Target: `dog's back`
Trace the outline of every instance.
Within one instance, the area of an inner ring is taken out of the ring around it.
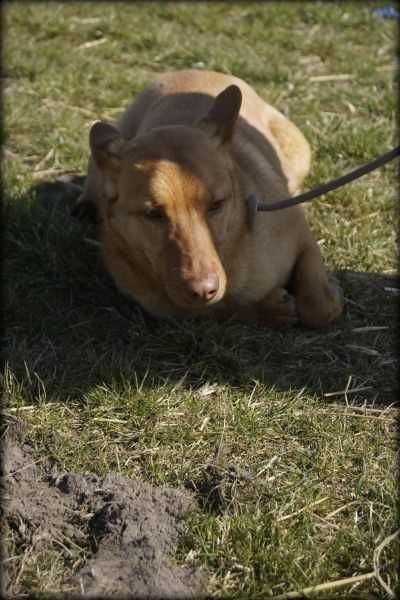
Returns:
[[[310,168],[310,148],[302,133],[276,109],[265,102],[257,94],[246,82],[234,76],[210,71],[188,70],[161,74],[143,91],[121,116],[116,125],[126,139],[130,139],[155,127],[175,124],[192,125],[206,115],[211,108],[214,98],[226,87],[233,84],[240,88],[243,100],[233,142],[233,150],[239,163],[244,163],[246,170],[256,170],[251,175],[255,180],[266,176],[268,180],[276,175],[286,180],[289,194],[297,191]],[[268,164],[275,173],[268,173]]]
[[[233,152],[237,162],[252,181],[258,184],[258,191],[264,201],[269,201],[264,195],[264,190],[273,190],[275,199],[281,195],[294,194],[299,190],[310,167],[311,154],[309,145],[300,130],[277,110],[268,104],[244,81],[234,76],[210,71],[188,70],[160,74],[141,92],[122,114],[116,124],[124,139],[131,139],[158,126],[178,124],[192,125],[207,114],[215,98],[223,89],[232,84],[236,85],[240,88],[243,100],[233,142]],[[83,192],[78,202],[76,213],[79,213],[79,206],[99,206],[102,202],[102,177],[93,160],[89,158],[88,173]]]

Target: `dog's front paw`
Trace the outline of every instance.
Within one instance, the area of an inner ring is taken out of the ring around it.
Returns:
[[[333,322],[341,315],[344,305],[344,298],[342,290],[334,275],[329,274],[318,280],[312,289],[304,290],[297,298],[299,309],[301,322],[308,327],[315,328],[323,327]]]
[[[277,288],[265,298],[260,308],[262,308],[261,318],[264,323],[272,327],[285,327],[293,325],[299,321],[295,297],[283,288]]]

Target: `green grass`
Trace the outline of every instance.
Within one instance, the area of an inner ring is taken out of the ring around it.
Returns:
[[[38,456],[52,456],[61,468],[103,474],[111,470],[157,483],[195,489],[201,508],[188,519],[188,538],[183,542],[177,559],[193,561],[210,569],[210,594],[240,598],[263,598],[373,571],[373,550],[397,528],[397,512],[393,428],[396,375],[397,296],[386,289],[399,285],[386,274],[396,268],[395,163],[390,165],[306,208],[326,261],[340,276],[348,306],[342,320],[323,332],[298,328],[280,333],[234,323],[153,323],[115,290],[100,261],[96,248],[85,241],[95,232],[69,219],[74,194],[54,179],[63,171],[85,172],[89,124],[98,117],[114,118],[154,72],[191,67],[215,69],[240,76],[299,125],[311,143],[315,162],[305,187],[335,177],[391,148],[395,142],[395,22],[372,17],[373,3],[243,3],[48,3],[9,3],[5,11],[4,79],[5,139],[3,170],[5,193],[5,370],[6,412],[29,421]],[[71,567],[59,547],[38,553],[21,552],[11,563],[12,594],[57,590]],[[331,591],[330,597],[386,597],[376,577]],[[391,589],[399,591],[396,567],[398,548],[395,541],[386,547],[380,558],[380,574]],[[349,78],[325,81],[312,78],[343,73]]]

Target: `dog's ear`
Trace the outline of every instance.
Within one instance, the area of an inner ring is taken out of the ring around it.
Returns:
[[[216,137],[220,142],[225,143],[231,139],[236,121],[238,117],[242,101],[242,95],[238,86],[234,85],[230,85],[216,97],[209,113],[199,122],[199,126],[213,137]]]
[[[120,133],[114,126],[106,122],[96,121],[91,128],[89,136],[89,141],[92,155],[98,167],[110,175],[118,173],[120,169],[122,147],[124,142]]]

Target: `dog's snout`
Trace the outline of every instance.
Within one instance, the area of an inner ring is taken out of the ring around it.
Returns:
[[[219,281],[218,276],[214,273],[209,273],[202,278],[190,280],[188,283],[188,287],[191,294],[194,299],[209,302],[215,297],[218,291],[219,287]]]

